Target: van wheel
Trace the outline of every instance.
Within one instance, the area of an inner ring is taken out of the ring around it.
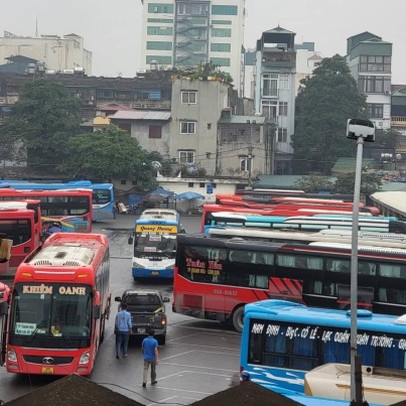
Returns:
[[[159,345],[165,345],[166,340],[166,336],[164,335],[160,335],[162,336],[158,336],[157,340]]]
[[[239,306],[233,313],[232,318],[232,323],[235,330],[236,331],[240,333],[242,332],[244,320],[244,308],[243,306]]]

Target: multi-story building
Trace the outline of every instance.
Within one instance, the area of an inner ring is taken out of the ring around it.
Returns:
[[[242,52],[244,28],[245,0],[141,0],[143,5],[142,41],[141,56],[141,68],[149,69],[158,67],[164,69],[173,67],[178,68],[188,68],[211,62],[225,72],[231,75],[236,91],[241,92],[242,76]]]
[[[347,38],[347,60],[352,75],[356,81],[360,92],[366,96],[370,119],[375,123],[376,128],[381,129],[389,129],[391,124],[391,72],[392,44],[382,40],[382,38],[374,34],[368,32],[364,32]]]
[[[75,68],[85,71],[89,76],[92,71],[92,53],[84,48],[84,40],[81,36],[74,34],[65,35],[62,37],[55,35],[42,35],[38,38],[28,37],[24,37],[6,32],[4,36],[0,38],[0,65],[6,64],[10,56],[15,55],[22,55],[44,63],[47,70],[58,72],[73,72]]]
[[[294,48],[294,41],[295,33],[279,27],[263,32],[261,38],[257,41],[256,54],[255,79],[255,109],[258,114],[263,114],[268,121],[276,124],[275,143],[275,157],[274,166],[276,174],[288,174],[290,170],[290,162],[293,152],[291,145],[291,136],[294,132],[295,102],[295,94],[296,52]]]
[[[315,42],[305,42],[301,44],[295,44],[296,56],[296,68],[295,83],[296,95],[297,95],[301,80],[307,77],[312,76],[314,70],[321,61],[322,57],[319,52],[315,51]]]

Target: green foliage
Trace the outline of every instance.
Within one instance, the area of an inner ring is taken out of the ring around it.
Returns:
[[[219,66],[210,61],[210,62],[203,64],[198,65],[200,66],[184,69],[174,70],[176,78],[181,78],[186,77],[192,80],[202,79],[203,80],[208,80],[209,77],[214,77],[227,83],[231,83],[233,80],[231,76],[228,72],[220,71]]]
[[[58,166],[58,170],[68,175],[73,178],[78,178],[98,179],[103,181],[107,181],[114,178],[123,179],[136,179],[141,187],[147,190],[157,187],[155,176],[156,172],[151,165],[151,161],[162,159],[157,152],[147,152],[140,147],[138,141],[130,136],[126,131],[120,129],[114,125],[110,125],[105,132],[97,131],[93,133],[76,135],[70,138],[68,142],[68,148],[69,154],[65,156],[64,161]]]
[[[329,177],[324,176],[319,173],[316,173],[304,176],[295,182],[295,187],[308,193],[318,193],[322,191],[328,190],[332,193],[345,194],[353,194],[355,183],[355,173],[351,172],[337,176],[335,181]],[[375,174],[364,171],[363,170],[361,178],[361,193],[365,195],[369,195],[379,190],[381,186],[381,178]]]
[[[370,173],[363,171],[361,175],[361,188],[360,192],[365,195],[370,195],[377,191],[381,188],[382,183],[380,177],[373,173]],[[355,180],[355,172],[339,175],[335,183],[334,189],[335,193],[341,193],[345,194],[354,192]]]
[[[292,146],[294,150],[294,169],[295,173],[307,174],[313,171],[317,171],[328,176],[337,158],[342,156],[354,157],[356,152],[355,144],[345,138],[345,129],[348,118],[365,118],[366,104],[364,96],[359,93],[356,82],[352,77],[344,57],[336,55],[331,58],[325,58],[315,70],[313,76],[302,80],[300,90],[296,100],[296,116],[295,133],[292,137]]]
[[[19,99],[13,107],[10,116],[6,121],[0,132],[0,139],[4,142],[12,140],[17,143],[22,143],[26,148],[28,165],[41,168],[48,167],[53,168],[63,157],[66,152],[67,141],[71,135],[80,132],[81,113],[80,104],[77,99],[67,94],[63,86],[53,81],[40,79],[26,84],[22,90]]]
[[[307,176],[304,176],[296,181],[294,185],[296,188],[304,191],[307,193],[317,193],[323,190],[330,190],[330,191],[334,189],[334,184],[331,179],[318,173],[314,173]]]

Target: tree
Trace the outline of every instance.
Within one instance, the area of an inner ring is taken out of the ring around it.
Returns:
[[[313,76],[302,80],[300,89],[296,101],[296,117],[295,132],[292,136],[292,146],[294,150],[294,167],[295,173],[307,174],[312,171],[317,171],[328,176],[337,158],[341,156],[354,157],[356,152],[354,145],[351,141],[346,142],[345,133],[347,118],[366,118],[366,106],[365,97],[359,93],[356,82],[352,77],[344,57],[336,55],[331,58],[325,58],[315,70]]]
[[[157,152],[147,152],[140,147],[138,141],[130,136],[126,131],[119,129],[117,126],[109,125],[105,132],[99,131],[88,134],[81,134],[71,137],[68,141],[68,152],[63,162],[56,168],[61,172],[69,174],[73,178],[86,178],[94,180],[107,181],[114,178],[119,179],[137,179],[139,186],[147,190],[157,187],[156,178],[156,171],[150,163],[153,161],[162,159]]]
[[[42,79],[27,83],[21,91],[19,99],[13,107],[10,116],[6,121],[0,133],[0,139],[5,140],[15,139],[25,146],[27,153],[27,162],[29,166],[47,169],[52,169],[58,164],[65,153],[67,141],[71,135],[80,132],[81,112],[79,100],[67,94],[63,86],[53,81]]]
[[[319,173],[314,173],[316,174],[311,174],[307,176],[304,176],[296,181],[294,185],[299,189],[307,193],[317,193],[323,190],[331,190],[335,187],[331,179],[325,176],[323,176]]]
[[[372,194],[380,189],[382,184],[381,179],[378,175],[364,171],[363,171],[361,175],[361,189],[360,191],[362,194],[367,196]],[[355,172],[344,174],[338,176],[334,186],[334,193],[341,193],[345,194],[354,192],[355,180]]]

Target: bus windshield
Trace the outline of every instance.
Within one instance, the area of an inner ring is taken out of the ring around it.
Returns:
[[[140,257],[147,257],[156,256],[153,254],[158,254],[170,257],[173,257],[174,253],[176,249],[176,236],[165,234],[142,234],[136,236],[136,241],[134,249],[134,255]]]
[[[91,286],[54,283],[41,284],[33,282],[16,284],[13,291],[13,307],[11,313],[12,317],[10,321],[10,343],[19,338],[24,340],[24,346],[38,346],[40,341],[42,347],[55,346],[54,340],[42,340],[42,338],[62,338],[68,342],[72,339],[89,338],[92,306],[91,291]]]

